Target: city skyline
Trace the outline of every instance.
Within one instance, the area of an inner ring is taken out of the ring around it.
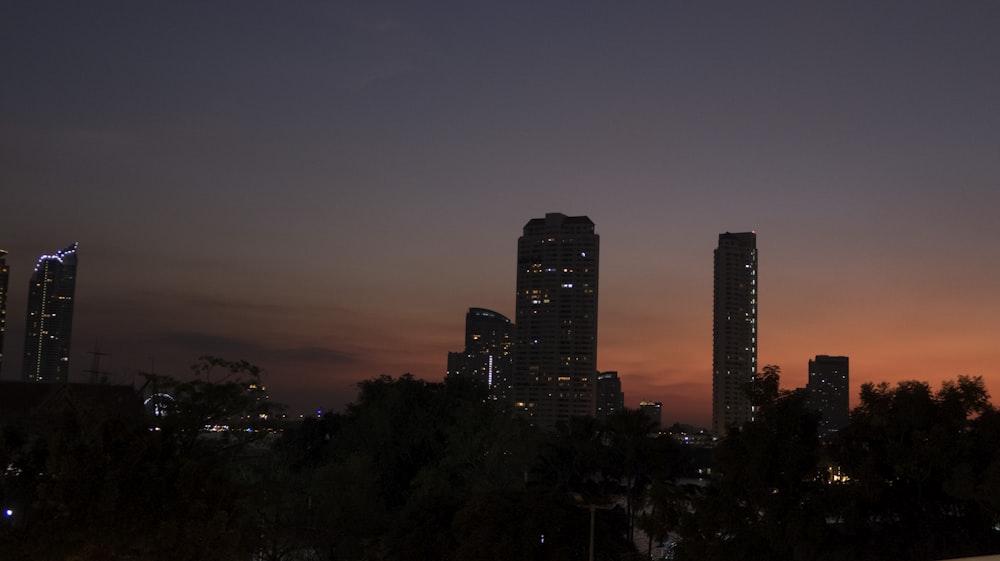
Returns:
[[[600,228],[602,248],[598,371],[618,371],[630,408],[642,401],[663,402],[663,421],[709,426],[711,414],[712,251],[720,232],[757,231],[764,275],[758,363],[781,365],[783,388],[804,387],[809,357],[850,356],[852,405],[863,382],[954,379],[959,374],[982,375],[991,391],[1000,393],[1000,305],[995,294],[997,229],[993,209],[1000,207],[1000,78],[994,70],[1000,55],[1000,5],[990,3],[850,2],[819,6],[759,3],[604,5],[448,3],[433,9],[401,3],[279,5],[251,0],[236,9],[222,4],[8,3],[0,8],[0,60],[7,78],[0,92],[0,185],[5,209],[0,238],[11,273],[2,380],[19,378],[27,281],[37,256],[77,239],[86,250],[86,273],[78,279],[70,380],[86,381],[87,353],[99,342],[110,379],[127,383],[138,369],[183,376],[201,354],[244,359],[261,366],[272,397],[297,409],[341,406],[355,397],[354,383],[384,374],[443,379],[446,354],[462,342],[465,311],[478,306],[514,318],[516,239],[526,219],[550,212],[589,216]]]

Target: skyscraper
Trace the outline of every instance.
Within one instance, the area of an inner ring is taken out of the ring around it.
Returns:
[[[3,355],[3,346],[6,323],[6,317],[8,290],[9,268],[6,263],[5,258],[7,251],[0,249],[0,373],[2,373]]]
[[[543,429],[552,429],[559,422],[575,416],[594,416],[595,410],[597,336],[599,236],[594,233],[594,223],[586,216],[571,217],[558,213],[548,213],[545,217],[532,219],[525,226],[518,243],[515,313],[515,342],[513,395],[515,411]]]
[[[489,390],[491,397],[506,404],[510,396],[510,380],[512,365],[513,326],[508,318],[494,311],[482,308],[470,308],[466,315],[464,352],[448,353],[448,376],[466,376],[479,382]]]
[[[24,380],[43,382],[66,382],[68,377],[77,259],[77,243],[51,255],[41,255],[30,279],[27,310],[23,372],[22,376]]]
[[[757,287],[758,258],[755,232],[731,233],[719,234],[718,246],[714,253],[713,346],[713,432],[719,436],[725,436],[727,426],[740,425],[752,419],[752,404],[747,390],[757,371]]]
[[[651,421],[655,423],[655,430],[659,431],[662,427],[662,402],[656,402],[642,401],[639,405],[639,410]]]
[[[622,411],[624,408],[624,394],[617,370],[599,373],[597,377],[596,394],[596,404],[595,417],[601,421],[605,421],[609,415]]]
[[[847,424],[849,416],[849,358],[845,356],[839,356],[817,355],[814,360],[810,360],[808,364],[808,378],[807,387],[808,399],[813,408],[821,413],[820,428],[821,434],[828,434],[838,430]]]

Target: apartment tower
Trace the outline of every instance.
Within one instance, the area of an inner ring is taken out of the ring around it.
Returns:
[[[662,402],[641,401],[639,405],[639,411],[650,421],[655,424],[655,430],[658,431],[662,429]]]
[[[518,243],[515,315],[515,342],[513,390],[514,411],[544,429],[552,429],[559,423],[577,416],[591,416],[595,414],[598,302],[599,239],[593,222],[586,216],[573,217],[558,213],[547,213],[545,217],[532,219],[525,226]]]
[[[808,399],[813,408],[821,413],[820,430],[821,434],[830,434],[846,426],[849,416],[849,357],[842,356],[817,355],[814,360],[809,360],[807,389]]]
[[[513,325],[507,317],[494,311],[482,308],[470,308],[466,314],[465,335],[465,346],[463,352],[453,352],[448,354],[448,376],[462,376],[475,380],[488,389],[491,397],[506,404],[510,398],[510,381],[512,365]]]
[[[67,383],[68,378],[74,297],[77,265],[77,243],[70,246],[52,255],[42,255],[38,261],[30,280],[28,297],[23,368],[22,378],[27,381]]]
[[[624,394],[621,383],[617,371],[609,371],[600,373],[597,377],[596,392],[596,403],[595,418],[600,421],[605,421],[609,416],[624,410]]]
[[[752,419],[753,413],[751,400],[748,391],[757,370],[757,286],[758,258],[755,232],[735,233],[719,234],[718,246],[714,253],[713,348],[712,426],[714,434],[723,437],[728,426],[739,426]]]

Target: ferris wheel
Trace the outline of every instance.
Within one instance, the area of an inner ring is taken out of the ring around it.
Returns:
[[[155,417],[165,417],[171,410],[175,401],[175,399],[170,395],[162,392],[151,394],[144,402],[145,408]]]

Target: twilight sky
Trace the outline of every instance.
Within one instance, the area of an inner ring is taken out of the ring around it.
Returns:
[[[807,360],[819,353],[850,356],[853,394],[863,381],[940,380],[979,374],[1000,399],[1000,3],[992,1],[691,2],[682,0],[501,2],[181,1],[164,2],[7,0],[0,5],[0,245],[9,252],[11,296],[2,380],[18,379],[28,278],[38,256],[80,242],[71,381],[84,381],[95,342],[110,354],[100,366],[125,383],[140,369],[181,376],[202,353],[260,364],[273,397],[298,410],[339,407],[354,397],[354,383],[383,373],[441,380],[448,351],[461,350],[466,308],[484,306],[513,318],[516,242],[526,221],[552,211],[591,217],[602,240],[598,368],[620,371],[628,406],[650,399],[664,402],[664,422],[710,423],[712,255],[719,232],[757,230],[760,259],[760,363],[781,365],[785,388],[805,385]]]

